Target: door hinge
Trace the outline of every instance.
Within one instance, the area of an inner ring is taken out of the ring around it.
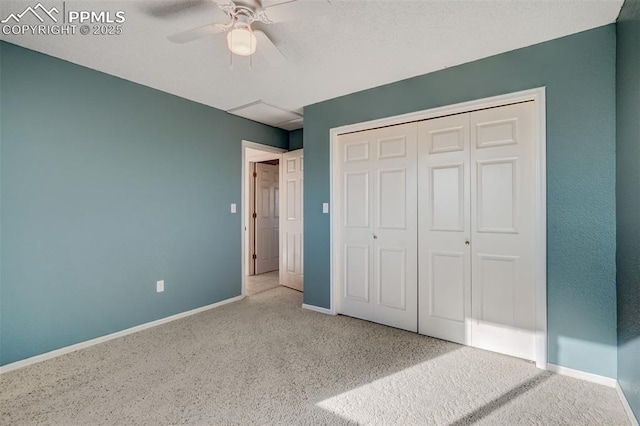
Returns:
[[[256,178],[257,176],[257,172],[253,172],[253,177]]]
[[[256,260],[257,259],[257,255],[255,254],[252,255],[253,260]]]
[[[254,212],[252,215],[253,218],[257,218],[257,213]]]

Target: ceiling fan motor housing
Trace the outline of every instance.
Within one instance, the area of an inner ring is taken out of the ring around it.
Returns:
[[[187,43],[207,36],[226,33],[229,50],[235,54],[242,56],[249,56],[256,52],[256,44],[260,42],[262,55],[272,66],[279,66],[287,60],[284,56],[262,30],[253,31],[251,25],[257,21],[267,24],[301,19],[305,17],[314,17],[327,12],[330,3],[326,1],[309,2],[293,1],[276,2],[275,4],[263,4],[263,0],[212,0],[229,18],[226,23],[213,23],[169,36],[169,40],[176,43]]]

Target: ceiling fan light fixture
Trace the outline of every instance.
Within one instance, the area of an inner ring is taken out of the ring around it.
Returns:
[[[240,56],[249,56],[255,53],[257,44],[257,40],[253,32],[249,26],[240,26],[242,27],[237,27],[228,32],[227,36],[228,48],[233,53]]]

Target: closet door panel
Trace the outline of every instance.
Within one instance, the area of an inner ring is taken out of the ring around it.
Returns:
[[[472,248],[473,300],[471,325],[473,346],[532,360],[535,360],[535,271],[534,267],[535,251],[533,230],[535,226],[535,162],[533,121],[534,113],[534,102],[527,102],[518,104],[478,111],[471,113],[472,209]]]
[[[370,301],[369,296],[369,282],[370,268],[369,261],[370,255],[368,246],[346,245],[344,252],[345,256],[344,287],[345,298],[358,300],[367,303]]]
[[[465,169],[467,165],[463,163],[455,163],[429,167],[430,177],[430,185],[429,214],[431,218],[430,231],[453,231],[464,232],[465,226]]]
[[[377,229],[398,230],[402,231],[407,229],[408,204],[407,195],[408,190],[407,185],[407,168],[394,168],[388,169],[378,170],[377,177],[377,196],[379,200],[377,212]]]
[[[370,192],[370,174],[368,170],[351,172],[345,172],[344,177],[345,186],[344,187],[344,201],[345,209],[344,222],[346,228],[362,228],[366,229],[370,228],[369,194]]]
[[[374,321],[372,297],[373,293],[372,282],[374,253],[373,238],[373,201],[372,197],[375,184],[375,136],[370,132],[359,132],[340,136],[338,149],[340,150],[339,176],[342,190],[339,196],[339,217],[335,218],[340,222],[340,254],[337,266],[340,272],[340,280],[341,294],[338,312],[343,314],[370,321]]]
[[[429,292],[428,296],[430,305],[427,308],[431,317],[463,323],[465,319],[464,294],[465,279],[464,272],[466,267],[465,263],[468,259],[464,252],[454,252],[430,251],[429,268],[431,275],[429,278],[430,282]]]
[[[417,331],[417,170],[416,162],[417,123],[402,125],[349,134],[340,136],[338,149],[341,155],[339,176],[341,180],[342,192],[340,197],[341,263],[342,291],[339,312],[348,315],[412,331]]]
[[[471,314],[470,295],[471,291],[469,238],[470,234],[469,113],[420,122],[419,127],[418,164],[419,206],[419,333],[463,344],[470,344],[469,319]]]
[[[381,306],[398,310],[406,310],[407,305],[406,294],[407,283],[406,280],[406,249],[400,248],[378,248],[376,260],[378,284],[377,303]]]
[[[477,174],[476,186],[476,228],[478,232],[489,233],[518,233],[516,224],[518,203],[517,197],[518,187],[518,158],[501,158],[503,159],[476,162]]]
[[[376,190],[374,194],[375,215],[374,240],[376,269],[373,283],[375,298],[374,318],[376,322],[411,331],[417,331],[417,161],[416,157],[417,143],[417,123],[410,123],[375,130],[376,140]]]

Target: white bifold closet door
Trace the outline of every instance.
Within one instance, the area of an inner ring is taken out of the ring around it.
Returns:
[[[419,327],[420,333],[527,359],[535,360],[535,273],[534,269],[535,185],[536,181],[533,130],[534,102],[527,102],[425,121],[419,124],[419,179],[420,219],[419,223],[420,277],[420,304]]]
[[[341,191],[339,198],[339,241],[340,253],[338,263],[341,283],[340,313],[411,331],[417,331],[417,161],[416,153],[417,137],[417,123],[407,124],[341,135],[338,142]]]

